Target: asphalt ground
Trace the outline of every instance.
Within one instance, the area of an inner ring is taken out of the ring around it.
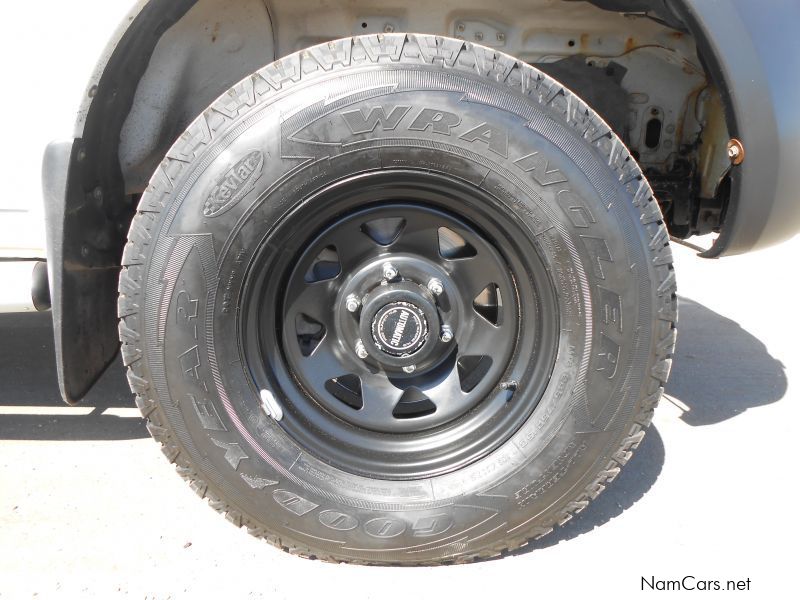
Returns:
[[[797,434],[800,369],[798,310],[799,238],[765,252],[715,261],[699,259],[687,247],[675,246],[680,302],[678,346],[667,394],[641,447],[618,478],[588,509],[551,535],[506,558],[462,566],[426,568],[358,567],[326,564],[289,556],[233,527],[193,494],[151,441],[134,407],[120,365],[112,366],[81,406],[63,406],[57,390],[50,315],[0,315],[0,597],[215,597],[392,599],[577,597],[626,598],[653,593],[646,581],[675,581],[702,587],[701,581],[739,582],[750,589],[731,593],[762,598],[786,598],[797,585]]]

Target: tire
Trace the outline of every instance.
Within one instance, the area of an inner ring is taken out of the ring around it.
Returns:
[[[291,553],[332,561],[403,564],[441,564],[499,555],[546,534],[585,508],[616,476],[644,437],[671,367],[677,306],[669,238],[652,191],[627,149],[602,120],[569,90],[536,69],[499,52],[457,40],[423,35],[386,34],[332,41],[283,58],[240,82],[199,116],[168,152],[141,199],[124,253],[119,288],[119,332],[130,384],[151,434],[193,489],[233,523]],[[471,295],[487,280],[489,292]],[[354,348],[359,335],[367,348]]]

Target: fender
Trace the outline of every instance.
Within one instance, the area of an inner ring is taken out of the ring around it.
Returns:
[[[698,45],[700,55],[723,96],[729,134],[743,142],[746,154],[742,164],[731,169],[731,191],[725,223],[714,246],[701,255],[708,258],[745,253],[785,241],[800,231],[799,195],[800,175],[797,164],[800,153],[800,113],[796,110],[800,102],[800,41],[793,28],[800,20],[800,5],[789,1],[777,2],[775,7],[745,0],[728,0],[712,2],[705,0],[684,0],[676,3]]]

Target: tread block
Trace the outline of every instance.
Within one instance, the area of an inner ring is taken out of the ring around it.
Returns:
[[[333,41],[313,47],[304,51],[304,55],[312,60],[322,69],[326,71],[330,71],[336,66],[348,66],[351,60],[353,41],[352,37],[346,39]]]
[[[167,433],[166,428],[157,425],[150,421],[146,422],[146,427],[151,436],[155,439],[159,441],[166,439]]]
[[[135,374],[129,370],[127,376],[128,383],[131,390],[134,394],[142,395],[142,394],[146,393],[150,386],[148,380]],[[138,405],[140,398],[136,398],[137,405]],[[152,400],[147,400],[152,403]]]
[[[392,62],[396,62],[400,60],[403,49],[406,42],[406,34],[378,34],[357,38],[358,43],[363,49],[369,59],[373,62],[378,62],[382,59],[387,59]]]
[[[672,360],[671,358],[667,358],[654,365],[651,371],[651,375],[660,381],[664,383],[667,381],[671,368]]]

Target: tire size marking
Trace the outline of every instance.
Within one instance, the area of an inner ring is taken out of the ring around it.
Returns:
[[[555,410],[563,400],[569,384],[571,377],[568,373],[563,373],[559,379],[551,401],[547,403],[546,410],[541,414],[537,418],[534,426],[525,430],[524,435],[520,435],[514,438],[514,442],[519,449],[523,450],[531,443],[538,439],[541,430],[549,420]],[[574,347],[570,346],[570,347],[574,355]]]
[[[234,260],[234,267],[230,272],[224,282],[224,289],[222,297],[222,307],[221,312],[229,315],[234,307],[235,295],[234,289],[236,281],[240,275],[240,271],[245,262],[245,258],[247,255],[247,249],[240,249],[237,253]]]
[[[305,479],[310,478],[343,489],[349,490],[362,495],[380,498],[397,494],[378,486],[363,485],[348,477],[339,477],[332,473],[324,472],[315,467],[305,456],[301,456],[293,466],[292,471],[299,476]],[[418,500],[427,501],[431,499],[431,491],[427,485],[422,485],[406,488],[405,497],[408,501]]]
[[[535,479],[515,492],[514,497],[519,507],[525,507],[557,483],[568,472],[569,468],[583,453],[586,449],[586,445],[583,441],[579,446],[575,441],[571,441],[563,452],[553,460],[551,464]]]

